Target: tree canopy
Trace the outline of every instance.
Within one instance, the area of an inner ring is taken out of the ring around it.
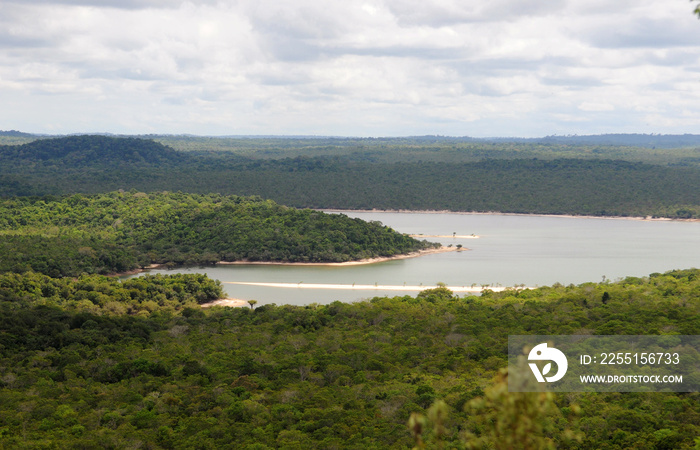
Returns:
[[[459,297],[442,285],[414,296],[381,297],[350,304],[288,306],[249,304],[250,308],[199,307],[224,295],[220,283],[201,275],[148,275],[125,280],[99,275],[151,264],[200,264],[223,260],[336,261],[408,252],[430,246],[381,225],[307,209],[295,209],[247,195],[260,194],[298,206],[314,206],[492,210],[526,212],[698,217],[698,151],[644,153],[642,162],[626,148],[560,146],[549,143],[462,143],[431,137],[406,139],[394,146],[369,139],[361,149],[353,142],[320,141],[306,149],[291,141],[246,141],[245,155],[198,148],[184,154],[149,140],[72,136],[0,149],[0,256],[0,448],[149,448],[182,449],[359,448],[534,448],[611,449],[629,448],[696,449],[700,432],[699,393],[627,393],[511,394],[505,388],[508,335],[537,334],[589,335],[700,334],[700,270],[690,269],[610,282],[511,290]],[[12,133],[4,137],[23,141],[31,138]],[[201,145],[182,136],[182,146]],[[162,192],[182,189],[202,194]]]
[[[487,293],[483,296],[458,297],[441,286],[412,297],[377,298],[352,304],[309,305],[304,307],[266,305],[255,308],[196,308],[203,299],[219,296],[216,283],[201,275],[142,277],[123,281],[95,275],[58,279],[36,274],[0,274],[0,446],[8,448],[232,448],[411,448],[416,430],[428,448],[508,448],[525,437],[538,448],[608,449],[631,448],[693,449],[700,430],[698,393],[607,393],[509,394],[503,383],[508,334],[700,334],[700,270],[684,270],[610,282]]]
[[[482,142],[439,139],[357,140],[247,139],[229,143],[234,149],[218,150],[222,140],[185,138],[167,141],[192,151],[178,151],[152,140],[96,136],[77,136],[43,140],[16,146],[0,146],[0,196],[63,195],[73,193],[103,193],[117,190],[172,191],[258,196],[297,208],[385,209],[437,210],[617,216],[657,216],[675,218],[700,218],[700,159],[697,148],[662,149],[592,144],[584,137],[575,145],[552,138],[541,142]],[[650,138],[640,135],[639,143]],[[616,143],[616,135],[607,138]]]
[[[351,260],[408,253],[435,245],[399,233],[377,222],[370,223],[342,215],[290,208],[255,197],[186,194],[161,192],[148,194],[132,191],[93,195],[75,195],[64,197],[23,197],[0,200],[0,255],[0,271],[22,272],[31,270],[55,276],[122,272],[152,264],[211,264],[222,261],[342,262]]]

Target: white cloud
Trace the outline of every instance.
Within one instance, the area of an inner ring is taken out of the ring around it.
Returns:
[[[0,3],[0,95],[5,106],[0,114],[0,129],[51,132],[105,131],[131,133],[156,132],[214,134],[298,134],[389,135],[441,134],[482,136],[620,132],[697,132],[700,71],[700,24],[687,5],[660,0],[559,2],[541,0],[473,2],[454,0],[346,0],[278,2],[271,0],[241,0],[236,2],[160,0],[137,1],[43,0],[6,0]]]
[[[583,102],[579,105],[579,109],[590,112],[612,111],[616,109],[614,106],[608,103]]]

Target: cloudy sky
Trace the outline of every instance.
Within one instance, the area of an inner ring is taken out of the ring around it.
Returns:
[[[42,133],[106,132],[132,134],[153,133],[380,136],[426,135],[535,137],[556,134],[642,133],[700,133],[700,21],[692,13],[694,4],[684,0],[229,0],[0,0],[0,129]]]

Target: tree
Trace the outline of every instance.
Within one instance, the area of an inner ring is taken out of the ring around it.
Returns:
[[[552,435],[557,435],[565,440],[579,440],[580,436],[568,429],[562,430],[557,429],[555,416],[562,415],[554,400],[554,395],[550,392],[508,392],[508,370],[501,369],[494,384],[485,390],[484,396],[470,401],[467,407],[472,413],[473,417],[477,417],[485,432],[479,437],[467,432],[467,448],[485,448],[504,449],[518,448],[536,450],[556,448]],[[517,379],[516,384],[527,384],[529,380]],[[578,410],[577,406],[573,409]]]

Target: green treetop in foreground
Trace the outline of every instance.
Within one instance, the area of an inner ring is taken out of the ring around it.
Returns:
[[[509,335],[534,334],[700,334],[700,270],[683,270],[608,283],[545,287],[533,290],[514,290],[460,298],[441,286],[412,297],[377,298],[351,304],[337,302],[327,305],[200,309],[196,304],[217,295],[217,284],[201,275],[143,277],[124,281],[96,275],[57,279],[37,274],[0,274],[0,448],[292,449],[408,449],[415,445],[426,448],[539,449],[693,449],[700,434],[700,393],[508,393],[504,379]]]
[[[55,276],[80,274],[121,272],[155,263],[172,265],[210,263],[230,261],[340,262],[380,256],[390,256],[419,250],[433,245],[396,232],[377,222],[371,223],[341,215],[289,208],[254,197],[165,193],[112,192],[107,194],[35,198],[13,198],[0,201],[0,271],[21,272],[31,270]]]

